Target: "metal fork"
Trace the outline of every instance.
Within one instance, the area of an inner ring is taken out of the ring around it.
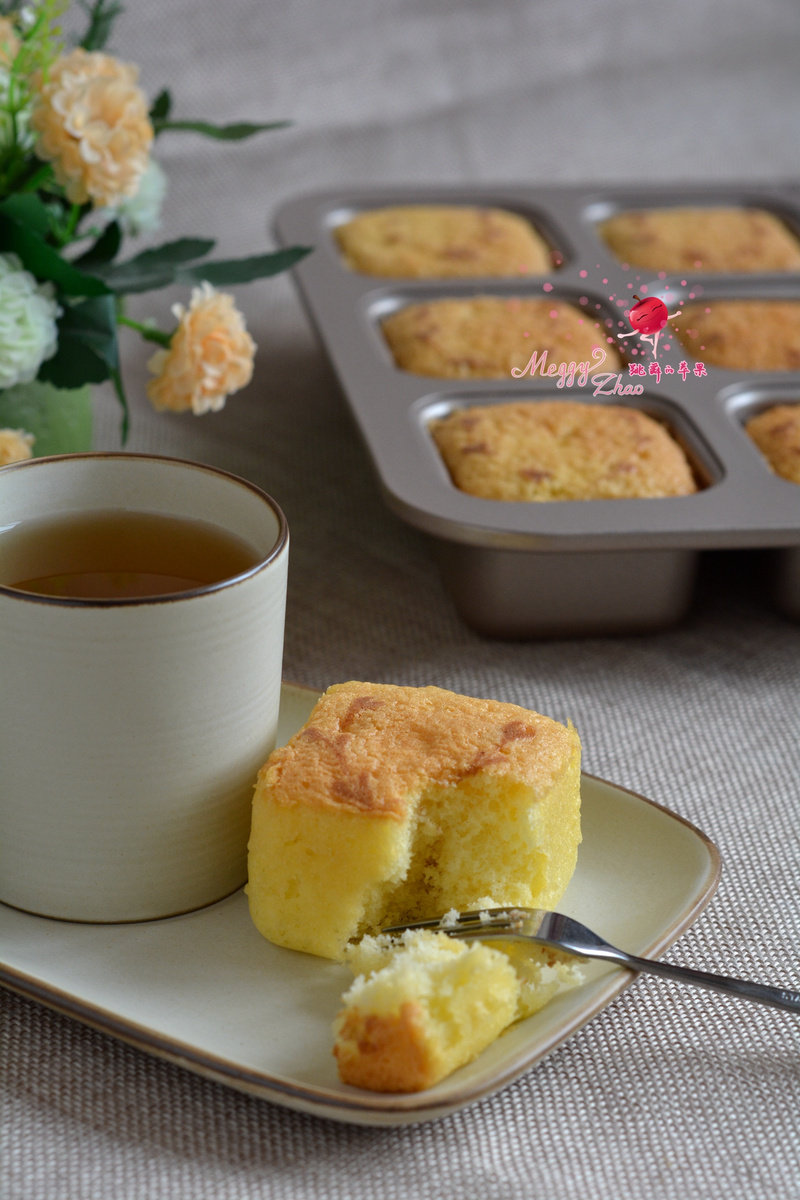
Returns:
[[[646,972],[783,1009],[800,1013],[800,992],[756,983],[639,957],[617,949],[578,921],[561,913],[519,908],[496,908],[460,913],[452,921],[446,917],[420,921],[383,928],[384,933],[397,934],[407,929],[423,929],[443,932],[454,938],[464,940],[522,940],[553,947],[580,957],[608,960],[636,972]]]

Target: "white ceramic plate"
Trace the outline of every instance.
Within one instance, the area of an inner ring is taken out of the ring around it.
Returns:
[[[243,891],[224,900],[188,915],[136,924],[89,925],[36,917],[0,904],[0,983],[143,1050],[235,1088],[296,1110],[361,1125],[399,1125],[441,1117],[487,1096],[512,1081],[574,1033],[633,981],[628,971],[596,963],[586,966],[586,984],[557,998],[541,1012],[510,1028],[473,1063],[424,1093],[382,1096],[340,1084],[332,1054],[331,1024],[351,975],[337,964],[270,945],[252,927]],[[577,870],[560,907],[633,953],[657,956],[692,923],[713,893],[719,876],[719,853],[704,835],[679,817],[634,793],[586,775],[582,787],[583,837]],[[304,722],[318,695],[307,689],[283,685],[280,736],[283,741]]]

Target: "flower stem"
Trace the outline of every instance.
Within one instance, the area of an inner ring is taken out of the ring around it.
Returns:
[[[120,429],[121,444],[124,446],[126,444],[130,428],[130,413],[121,375],[118,369],[110,371],[110,378],[115,391],[122,408],[122,415]]]
[[[72,203],[64,231],[64,239],[65,243],[71,242],[74,238],[77,227],[81,214],[81,206],[76,203]]]
[[[138,322],[118,312],[117,317],[118,324],[127,326],[137,331],[144,339],[155,343],[162,347],[169,348],[172,336],[153,326]]]

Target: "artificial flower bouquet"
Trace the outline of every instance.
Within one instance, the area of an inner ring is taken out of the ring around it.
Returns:
[[[206,238],[186,237],[121,258],[124,239],[157,229],[166,180],[151,150],[156,138],[168,130],[186,130],[222,140],[238,140],[286,123],[215,125],[202,121],[171,119],[171,94],[164,89],[150,105],[137,81],[137,69],[104,51],[121,6],[118,0],[79,0],[86,15],[86,30],[76,45],[67,46],[58,24],[69,0],[42,0],[16,8],[0,1],[0,393],[37,380],[65,390],[110,380],[122,406],[122,440],[128,435],[128,408],[120,365],[117,335],[119,326],[130,326],[159,348],[150,361],[149,399],[157,409],[203,413],[222,408],[228,395],[250,382],[255,347],[231,296],[217,289],[282,272],[307,252],[302,246],[235,260],[208,260],[215,243]],[[132,319],[125,312],[125,297],[176,283],[192,288],[187,304],[173,307],[178,325],[170,332]],[[33,454],[31,431],[0,429],[0,464]]]

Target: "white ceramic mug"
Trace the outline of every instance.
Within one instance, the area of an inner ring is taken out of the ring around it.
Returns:
[[[32,460],[0,469],[0,901],[38,914],[72,920],[110,922],[148,919],[189,911],[224,897],[244,883],[252,791],[257,771],[274,746],[280,697],[289,534],[283,512],[267,494],[238,477],[196,463],[136,454],[86,454]],[[248,542],[259,556],[255,566],[232,579],[167,597],[125,600],[71,600],[38,596],[7,586],[2,574],[2,529],[55,513],[121,508],[210,522]]]

